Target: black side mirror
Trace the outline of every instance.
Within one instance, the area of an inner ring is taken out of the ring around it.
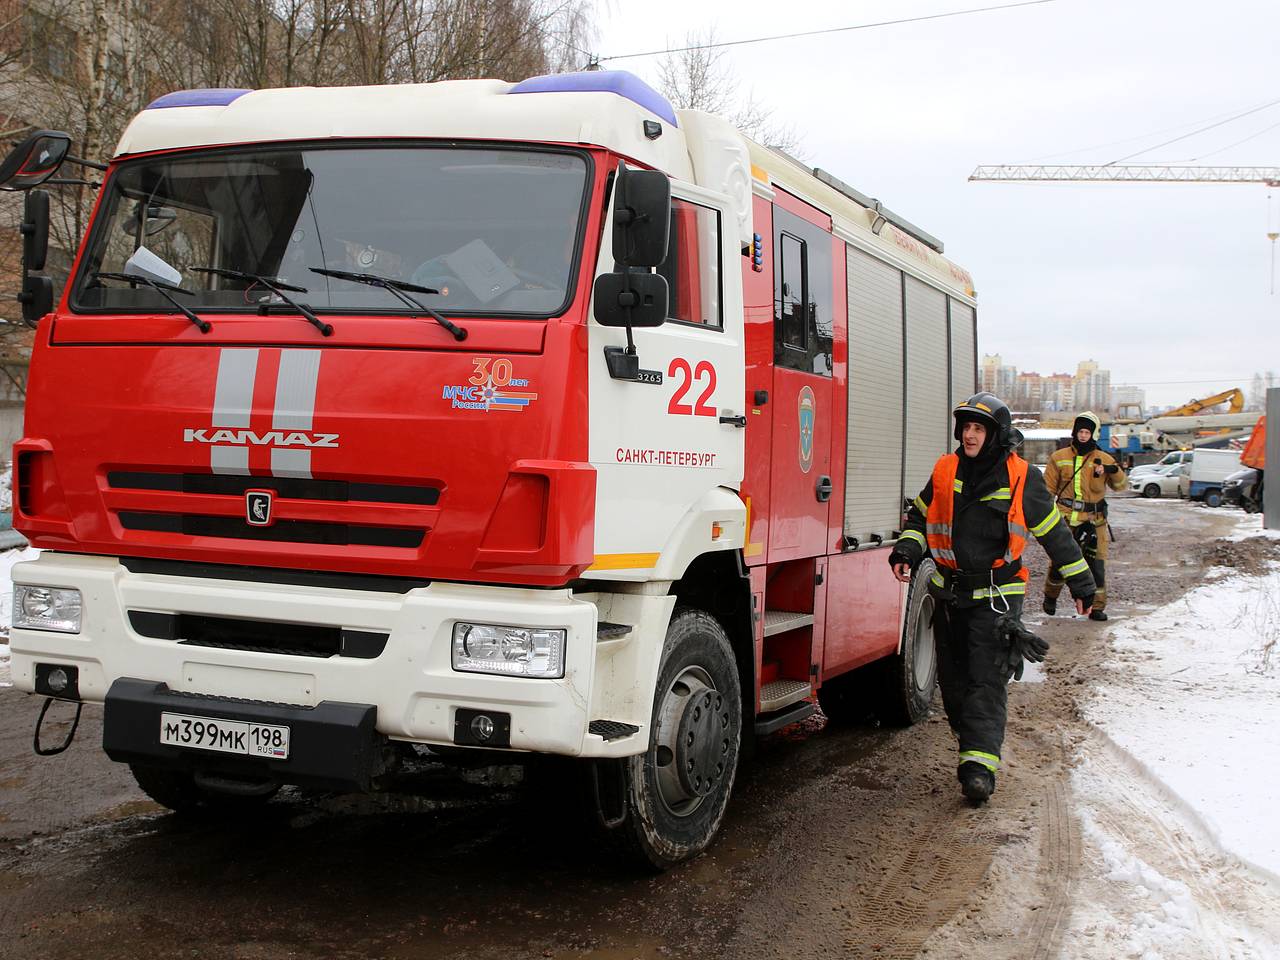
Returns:
[[[40,130],[33,134],[17,146],[0,164],[0,189],[12,191],[23,191],[39,185],[55,175],[66,158],[71,145],[71,138],[66,134],[58,131]]]
[[[669,178],[660,171],[631,170],[621,163],[618,170],[613,230],[614,260],[626,266],[655,267],[663,263],[667,255],[671,203]]]
[[[29,275],[24,278],[22,291],[17,298],[22,306],[22,316],[25,323],[33,328],[37,326],[40,319],[53,310],[53,289],[52,280],[46,276]]]
[[[594,283],[594,317],[600,325],[610,327],[655,327],[663,325],[666,320],[669,290],[666,279],[660,274],[645,272],[619,272],[599,275]]]
[[[42,190],[32,190],[25,196],[24,209],[24,218],[20,228],[23,239],[23,270],[43,270],[46,262],[48,246],[50,211],[49,194]]]

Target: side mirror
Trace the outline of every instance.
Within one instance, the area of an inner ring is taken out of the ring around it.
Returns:
[[[631,170],[621,163],[618,170],[614,211],[613,240],[614,259],[624,266],[655,267],[663,263],[667,255],[671,203],[669,178],[660,171]]]
[[[17,298],[22,306],[22,316],[25,323],[34,328],[40,319],[53,310],[53,289],[52,280],[46,276],[29,275],[24,278],[22,291]]]
[[[17,146],[0,164],[0,189],[12,191],[26,190],[39,185],[55,175],[69,152],[71,140],[67,134],[58,131],[40,130],[33,134]]]
[[[594,317],[600,325],[610,327],[656,327],[664,324],[667,316],[669,290],[666,279],[659,274],[646,272],[618,272],[602,274],[596,279],[594,286]]]
[[[49,194],[42,190],[32,190],[25,196],[24,209],[24,218],[20,228],[23,239],[23,262],[24,270],[43,270],[47,259],[49,232],[50,209]]]

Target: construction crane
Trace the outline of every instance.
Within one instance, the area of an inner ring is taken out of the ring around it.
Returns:
[[[1280,186],[1280,167],[1254,166],[1175,166],[1155,164],[1141,165],[1047,165],[1025,164],[1021,165],[992,165],[978,166],[968,179],[972,181],[1077,182],[1170,182],[1193,183],[1257,183],[1273,187]]]

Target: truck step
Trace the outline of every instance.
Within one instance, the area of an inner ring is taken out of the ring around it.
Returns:
[[[764,616],[764,636],[767,637],[787,632],[814,624],[814,614],[800,612],[777,610],[766,610]]]
[[[639,732],[638,726],[619,721],[601,720],[592,720],[589,725],[589,733],[602,737],[606,742],[631,736]]]
[[[597,642],[601,641],[618,639],[627,635],[633,630],[633,626],[628,624],[623,624],[604,621],[599,621],[597,627]]]
[[[789,679],[780,679],[762,686],[760,693],[760,710],[762,714],[774,711],[806,699],[811,694],[811,685],[809,681]]]
[[[765,736],[785,727],[808,718],[816,712],[816,705],[811,702],[802,701],[780,710],[758,716],[754,725],[754,731],[757,736]]]

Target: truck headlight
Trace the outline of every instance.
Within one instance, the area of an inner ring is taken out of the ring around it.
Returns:
[[[79,590],[14,584],[13,627],[73,633],[79,633],[81,628],[82,598]]]
[[[493,673],[516,676],[543,678],[560,678],[564,676],[564,654],[566,630],[459,622],[453,627],[452,664],[454,670],[465,672]]]

